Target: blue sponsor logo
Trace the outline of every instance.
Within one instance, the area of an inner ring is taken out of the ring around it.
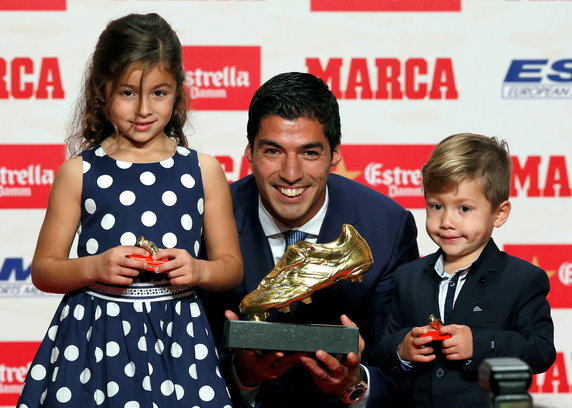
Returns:
[[[38,290],[31,282],[31,264],[25,263],[23,258],[6,258],[2,260],[0,258],[0,297],[26,297],[49,296],[53,295]]]
[[[520,59],[512,61],[503,82],[502,91],[502,97],[506,99],[572,99],[572,59],[549,60],[547,59]]]

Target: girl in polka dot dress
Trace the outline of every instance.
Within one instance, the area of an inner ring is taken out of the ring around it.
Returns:
[[[181,45],[172,28],[157,14],[127,16],[110,22],[100,36],[86,75],[83,94],[76,117],[76,131],[67,140],[70,151],[81,151],[62,165],[54,182],[32,265],[32,280],[40,290],[65,294],[30,369],[17,407],[112,407],[122,408],[231,407],[228,392],[218,369],[218,359],[203,308],[193,292],[195,287],[213,291],[229,289],[241,281],[242,266],[228,185],[222,168],[214,158],[189,149],[183,131],[187,113]],[[161,248],[155,258],[168,261],[157,267],[129,256],[148,256],[147,250],[135,245],[141,235]],[[77,258],[68,258],[77,231]],[[209,260],[196,259],[203,242]]]

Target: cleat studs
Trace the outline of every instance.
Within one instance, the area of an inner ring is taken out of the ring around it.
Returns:
[[[310,304],[312,301],[311,296],[309,296],[303,299],[301,299],[301,302],[305,304]]]
[[[285,306],[280,308],[279,307],[279,311],[283,313],[287,313],[290,312],[290,306]]]

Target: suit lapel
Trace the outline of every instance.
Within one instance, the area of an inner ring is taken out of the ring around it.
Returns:
[[[414,291],[416,298],[413,299],[417,306],[411,305],[416,311],[415,321],[423,322],[423,325],[427,324],[427,319],[430,314],[440,317],[438,301],[438,293],[440,280],[434,269],[435,263],[439,256],[439,253],[428,255],[424,270],[419,276],[420,276]]]
[[[326,215],[322,224],[317,241],[319,243],[324,243],[333,241],[340,236],[342,224],[349,224],[355,227],[359,233],[359,228],[354,208],[356,205],[349,202],[348,195],[342,192],[337,179],[339,176],[332,174],[327,181],[329,200]]]
[[[259,282],[272,270],[274,264],[271,250],[260,223],[258,215],[258,191],[253,176],[248,176],[252,178],[239,198],[242,202],[240,206],[234,205],[240,210],[235,213],[235,216],[245,271],[243,282],[246,291],[250,292],[258,287]]]
[[[491,284],[497,275],[500,262],[500,251],[494,242],[491,238],[478,260],[474,263],[458,296],[453,309],[451,318],[453,323],[460,322],[464,324],[470,325],[472,316],[476,313],[483,312],[479,305],[479,299],[484,290]]]

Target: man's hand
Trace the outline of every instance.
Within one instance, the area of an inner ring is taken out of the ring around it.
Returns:
[[[262,382],[278,378],[293,366],[299,362],[300,353],[285,353],[281,351],[276,351],[260,352],[256,350],[236,350],[234,356],[234,363],[237,375],[242,385],[249,387],[256,386]],[[233,312],[228,309],[225,313],[226,318],[230,320],[239,320],[238,316]]]
[[[323,392],[333,394],[341,395],[350,387],[356,384],[360,381],[360,370],[359,365],[362,351],[366,345],[360,335],[359,339],[358,354],[354,353],[348,353],[341,361],[333,356],[322,350],[316,351],[315,358],[305,355],[300,355],[300,361],[306,369],[313,377],[316,384]],[[342,315],[340,319],[344,326],[357,326],[346,315]]]

